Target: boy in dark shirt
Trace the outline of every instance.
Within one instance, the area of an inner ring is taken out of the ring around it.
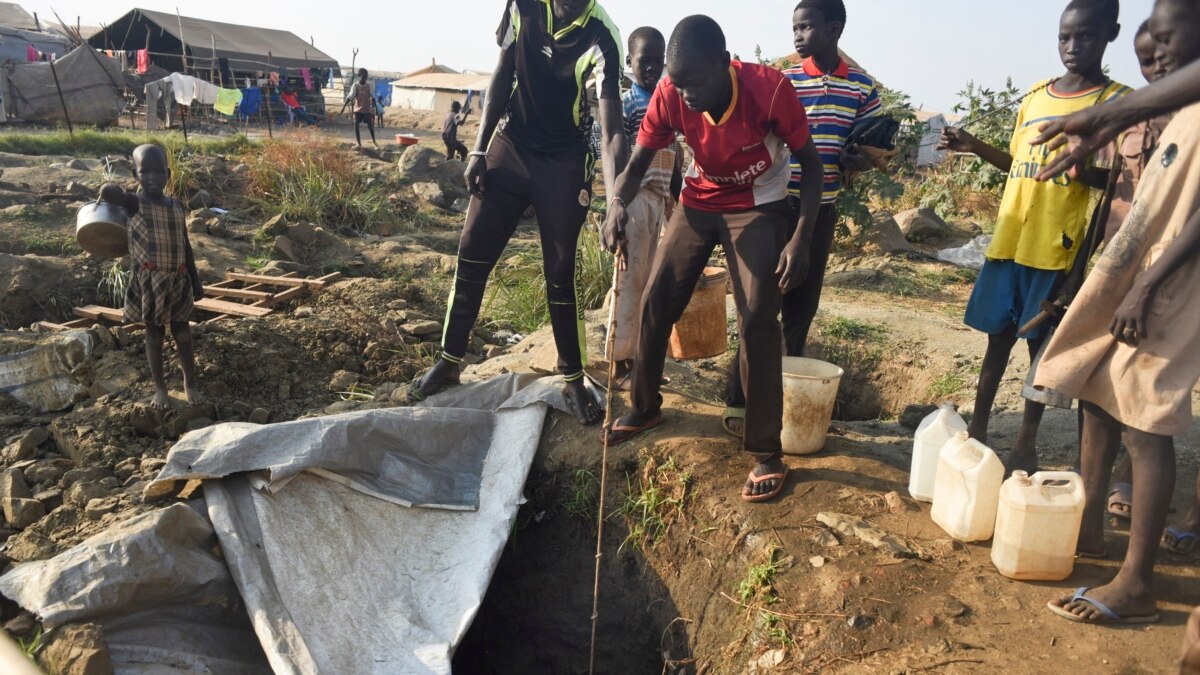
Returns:
[[[458,101],[454,101],[444,121],[442,133],[442,139],[447,149],[447,160],[454,160],[458,155],[464,162],[469,154],[467,148],[458,138],[458,127],[465,122],[468,112],[462,112],[462,106]]]

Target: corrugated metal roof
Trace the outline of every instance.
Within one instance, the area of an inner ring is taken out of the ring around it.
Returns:
[[[427,89],[435,89],[459,91],[482,91],[487,89],[491,81],[491,75],[433,74],[426,74],[408,77],[404,79],[392,82],[393,87]]]

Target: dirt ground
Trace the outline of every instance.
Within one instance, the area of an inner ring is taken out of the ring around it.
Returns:
[[[960,325],[972,276],[924,256],[936,242],[905,256],[849,245],[838,250],[810,353],[847,369],[827,447],[819,455],[789,458],[793,475],[782,498],[768,505],[748,506],[738,496],[749,462],[720,427],[722,391],[731,356],[668,366],[667,425],[610,453],[596,672],[661,673],[1167,672],[1173,668],[1189,608],[1200,603],[1194,558],[1159,557],[1161,624],[1132,630],[1071,625],[1046,611],[1045,602],[1078,586],[1102,584],[1115,573],[1128,540],[1124,523],[1111,524],[1108,561],[1082,561],[1066,583],[1032,584],[1006,580],[991,567],[988,544],[961,545],[948,539],[906,492],[913,433],[899,423],[909,405],[952,401],[969,414],[986,339]],[[434,357],[462,216],[421,200],[412,185],[451,180],[463,167],[436,161],[419,175],[402,174],[398,147],[356,156],[361,168],[393,188],[404,225],[384,234],[348,233],[334,223],[285,223],[279,231],[301,243],[294,261],[263,245],[262,222],[240,191],[240,170],[232,158],[206,166],[230,215],[211,227],[210,213],[197,215],[191,235],[205,281],[216,282],[228,271],[343,273],[344,279],[259,319],[231,319],[197,326],[198,366],[210,404],[155,414],[144,404],[150,393],[141,332],[113,326],[90,328],[98,348],[74,375],[82,391],[68,410],[41,414],[0,392],[0,471],[17,471],[46,514],[29,525],[0,527],[0,566],[53,556],[94,533],[181,496],[149,502],[142,493],[174,441],[186,431],[226,421],[273,422],[404,403],[401,388]],[[552,412],[526,491],[526,499],[487,598],[455,660],[456,673],[587,672],[600,455],[596,432]],[[0,354],[14,354],[46,336],[27,327],[38,320],[66,321],[76,305],[108,302],[101,280],[106,266],[73,245],[74,212],[104,177],[98,166],[66,166],[73,158],[0,157]],[[491,323],[476,330],[470,349],[477,374],[536,369],[550,347],[545,329],[516,344],[508,327]],[[1010,447],[1020,421],[1020,388],[1029,358],[1017,350],[997,403],[992,439],[1000,452]],[[1073,467],[1077,449],[1074,411],[1048,412],[1039,445],[1047,468]],[[817,522],[823,511],[854,515],[892,534],[913,550],[914,557],[898,558]],[[1180,469],[1174,507],[1186,511],[1200,464],[1196,431],[1179,440]],[[440,121],[429,116],[391,114],[387,133],[415,133],[439,152]],[[0,615],[16,638],[29,639],[37,629],[3,600]],[[591,352],[600,350],[604,311],[588,315]],[[536,231],[522,226],[518,244],[528,245]],[[960,242],[970,234],[958,231],[940,244]],[[174,372],[169,381],[177,397],[182,383]],[[329,127],[346,141],[350,126]]]

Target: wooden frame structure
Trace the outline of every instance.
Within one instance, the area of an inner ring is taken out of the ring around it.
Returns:
[[[338,272],[314,279],[301,277],[294,272],[279,277],[254,274],[230,272],[226,274],[225,280],[212,285],[204,285],[204,298],[195,302],[195,310],[214,315],[202,323],[211,323],[230,318],[259,318],[271,314],[277,306],[312,292],[318,292],[342,277]],[[110,324],[122,325],[132,329],[141,328],[142,324],[125,324],[123,310],[96,305],[73,308],[73,313],[78,319],[60,324],[46,321],[38,322],[42,327],[52,330],[62,330],[84,328],[97,324],[105,325]]]

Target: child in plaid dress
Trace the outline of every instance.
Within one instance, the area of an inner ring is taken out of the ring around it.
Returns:
[[[187,234],[185,209],[179,202],[163,193],[170,175],[168,158],[164,149],[156,145],[142,145],[135,149],[133,156],[134,173],[141,186],[139,193],[126,193],[120,186],[109,183],[101,188],[101,199],[125,208],[129,216],[128,235],[132,268],[125,299],[124,316],[126,323],[144,323],[146,332],[146,349],[155,390],[151,406],[161,409],[169,407],[170,401],[163,371],[162,349],[167,325],[171,329],[182,363],[185,392],[189,403],[195,405],[202,400],[196,381],[193,342],[189,323],[195,299],[201,299],[203,290]]]

